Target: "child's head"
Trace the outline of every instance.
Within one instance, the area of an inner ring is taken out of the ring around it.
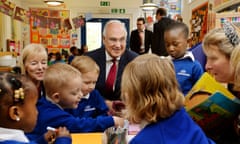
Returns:
[[[75,46],[73,46],[70,48],[70,52],[74,55],[78,55],[78,48]]]
[[[81,88],[82,84],[82,81],[81,74],[78,70],[71,66],[67,64],[61,63],[56,63],[56,64],[49,66],[49,67],[46,71],[46,73],[43,81],[45,88],[47,96],[54,102],[63,108],[63,109],[68,108],[77,108],[78,104],[79,103],[82,96]]]
[[[30,44],[26,46],[21,53],[22,53],[21,58],[22,58],[20,62],[21,62],[22,73],[28,75],[34,82],[37,81],[42,81],[45,73],[45,71],[48,65],[48,55],[46,49],[40,44]]]
[[[34,129],[35,125],[36,125],[38,112],[36,106],[38,95],[37,89],[33,82],[25,77],[9,73],[0,73],[0,116],[1,118],[0,123],[0,127],[8,128],[13,129],[20,129],[26,132],[30,132]]]
[[[127,111],[127,118],[131,121],[138,123],[144,120],[150,123],[155,122],[163,118],[166,118],[170,116],[177,110],[181,108],[184,104],[184,96],[180,91],[178,86],[173,65],[171,61],[165,58],[160,58],[153,54],[144,54],[136,58],[126,66],[123,73],[121,86],[122,88],[122,98],[126,105]]]
[[[173,23],[172,23],[165,29],[164,36],[165,43],[166,49],[169,55],[171,55],[174,59],[180,58],[184,55],[187,49],[188,45],[188,40],[189,30],[187,25],[181,22],[175,22]]]
[[[81,90],[82,90],[83,95],[85,96],[95,89],[95,87],[99,74],[100,70],[99,67],[93,59],[87,56],[76,56],[71,63],[71,65],[80,71],[82,75],[82,81],[83,81]]]

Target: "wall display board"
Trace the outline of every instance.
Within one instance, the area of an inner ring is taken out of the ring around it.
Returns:
[[[31,15],[30,20],[30,26],[31,42],[34,43],[39,43],[43,44],[46,48],[69,48],[70,46],[70,29],[72,28],[69,19],[69,11],[67,10],[55,10],[45,9],[35,8],[31,8],[30,11]]]
[[[192,41],[192,45],[195,45],[201,42],[202,42],[204,36],[207,32],[208,9],[208,2],[206,2],[201,5],[197,7],[192,10],[191,27],[191,33]]]

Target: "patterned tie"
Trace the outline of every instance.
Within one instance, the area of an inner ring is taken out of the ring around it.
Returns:
[[[117,71],[116,60],[117,59],[113,59],[112,62],[113,63],[110,69],[106,82],[106,90],[108,93],[112,93],[113,91],[113,87],[115,80]]]

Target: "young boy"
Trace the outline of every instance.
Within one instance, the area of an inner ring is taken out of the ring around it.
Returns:
[[[91,57],[85,56],[76,56],[71,63],[71,65],[80,71],[82,75],[82,78],[83,82],[81,88],[83,95],[83,96],[80,103],[79,104],[77,109],[69,109],[65,111],[67,111],[75,116],[80,117],[90,117],[94,118],[101,115],[103,116],[107,116],[109,110],[103,98],[100,94],[95,88],[96,82],[98,78],[100,70],[99,67]]]
[[[96,119],[90,118],[83,118],[75,117],[62,109],[73,109],[77,108],[80,101],[83,96],[81,89],[82,83],[81,73],[73,67],[67,64],[59,63],[50,66],[47,70],[44,77],[44,84],[46,92],[46,97],[41,98],[38,102],[37,107],[39,112],[37,124],[35,128],[32,132],[26,135],[31,139],[35,139],[48,130],[45,129],[49,126],[54,127],[65,126],[71,133],[88,132],[101,132],[110,127],[114,126],[123,126],[124,121],[122,118],[109,116],[101,116],[94,118]]]
[[[203,74],[203,70],[199,62],[195,60],[193,54],[189,51],[187,51],[188,39],[189,30],[186,24],[185,24],[181,22],[174,22],[169,25],[166,29],[164,35],[165,42],[167,53],[168,51],[169,56],[173,61],[175,69],[177,79],[181,89],[184,94],[185,95],[186,95],[195,83],[201,76]]]

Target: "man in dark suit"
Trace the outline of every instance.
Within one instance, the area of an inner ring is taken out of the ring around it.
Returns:
[[[111,20],[106,23],[106,24],[103,31],[103,47],[90,52],[86,53],[86,55],[92,57],[100,67],[100,73],[98,79],[96,83],[96,88],[101,94],[105,99],[105,101],[108,106],[110,110],[113,114],[115,113],[117,108],[114,109],[115,103],[119,102],[121,93],[120,94],[121,77],[124,69],[127,64],[135,58],[138,54],[127,49],[126,50],[126,46],[127,32],[124,23],[121,22],[117,20]],[[113,86],[112,91],[107,90],[106,83],[109,74],[111,70],[110,70],[113,65],[113,60],[115,64],[116,62],[116,68],[117,66],[115,80],[112,81],[114,85]]]
[[[152,49],[152,53],[156,54],[160,56],[167,56],[168,54],[165,47],[164,34],[164,32],[166,28],[170,23],[174,22],[174,20],[167,17],[167,13],[166,9],[162,8],[158,8],[156,12],[156,19],[158,22],[154,24],[153,29],[153,38]]]
[[[141,54],[148,53],[150,48],[151,48],[152,42],[152,32],[146,29],[145,28],[145,22],[144,18],[141,17],[137,19],[137,29],[132,31],[130,37],[130,49],[135,52],[139,54]]]

